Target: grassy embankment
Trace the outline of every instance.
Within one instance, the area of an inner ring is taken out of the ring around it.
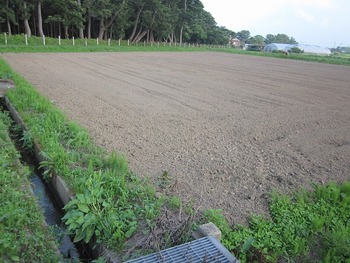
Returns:
[[[331,64],[339,65],[343,65],[350,66],[350,56],[349,56],[345,54],[332,54],[329,56],[318,55],[306,54],[295,54],[291,53],[287,56],[280,53],[262,52],[251,51],[247,51],[239,49],[220,49],[214,48],[215,51],[235,54],[252,55],[254,56],[269,57],[284,59],[298,60],[312,62]]]
[[[341,184],[330,183],[325,186],[314,186],[314,192],[300,191],[291,196],[274,193],[270,196],[270,210],[271,220],[267,220],[259,216],[252,216],[248,226],[230,226],[218,210],[210,210],[205,212],[206,219],[215,223],[223,232],[223,244],[243,262],[350,262],[350,182],[345,182]]]
[[[175,52],[194,51],[200,51],[209,50],[206,48],[200,48],[196,46],[186,44],[186,46],[180,47],[177,43],[177,46],[169,43],[159,43],[148,44],[141,42],[137,44],[128,43],[126,40],[122,40],[119,47],[119,40],[111,40],[110,45],[108,45],[108,41],[99,39],[98,44],[96,39],[91,39],[87,40],[83,39],[75,39],[75,45],[73,46],[73,39],[61,39],[61,45],[59,45],[59,40],[56,38],[45,38],[45,46],[43,45],[42,38],[33,36],[28,39],[28,45],[25,44],[25,40],[23,35],[15,35],[7,38],[7,45],[5,45],[5,39],[3,34],[0,34],[0,52],[11,52],[16,53],[27,52],[31,53],[40,52],[157,52],[167,52],[171,51]]]
[[[174,44],[166,43],[153,43],[152,45],[149,43],[141,43],[128,45],[127,41],[123,40],[120,45],[118,40],[111,40],[109,47],[107,42],[109,41],[99,40],[98,45],[96,39],[91,39],[87,40],[83,39],[76,39],[74,47],[72,39],[61,39],[61,45],[58,44],[58,39],[52,38],[46,38],[46,45],[44,46],[42,42],[42,38],[33,36],[28,39],[28,45],[25,45],[25,40],[24,35],[15,35],[7,38],[7,45],[5,45],[5,38],[3,34],[0,34],[0,52],[13,52],[17,53],[26,52],[104,52],[181,52],[211,51],[222,52],[228,53],[257,56],[269,57],[285,59],[299,60],[312,62],[333,64],[350,66],[350,56],[345,54],[333,54],[329,56],[324,56],[305,54],[289,54],[288,56],[278,53],[262,52],[246,51],[241,49],[231,48],[225,48],[216,46],[200,45],[193,45],[193,44],[180,47],[179,45],[175,46]]]
[[[17,152],[8,134],[9,127],[11,121],[8,115],[0,111],[0,202],[0,262],[59,262],[59,256],[54,251],[58,251],[54,241],[50,240],[52,236],[48,228],[44,227],[44,218],[43,213],[37,204],[35,198],[30,190],[30,186],[29,177],[31,173],[27,167],[22,166],[19,160],[20,156]]]
[[[139,223],[146,221],[149,228],[154,228],[156,219],[159,215],[159,208],[164,200],[157,200],[153,188],[128,171],[126,160],[117,154],[108,155],[101,149],[94,146],[87,132],[75,123],[70,121],[46,99],[21,77],[15,74],[4,62],[0,61],[0,77],[14,78],[17,88],[7,94],[30,129],[25,135],[23,139],[29,147],[33,137],[39,142],[47,160],[41,164],[50,174],[61,174],[77,194],[76,198],[66,207],[67,213],[65,217],[70,230],[77,240],[89,240],[94,233],[98,240],[114,248],[121,244],[139,228]],[[249,226],[229,226],[218,210],[211,210],[204,213],[204,221],[212,221],[219,226],[223,233],[223,243],[243,262],[249,262],[254,259],[261,262],[273,262],[278,260],[299,261],[305,259],[306,261],[345,262],[350,258],[350,182],[341,185],[315,186],[314,192],[302,192],[292,197],[275,194],[271,197],[270,207],[272,220],[265,220],[260,217],[252,217]],[[168,199],[169,205],[177,208],[182,205],[180,200],[174,197]]]

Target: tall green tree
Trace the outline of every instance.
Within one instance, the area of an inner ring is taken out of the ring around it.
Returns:
[[[179,39],[180,45],[182,45],[183,39],[183,33],[185,24],[187,20],[187,0],[181,0],[183,1],[179,1],[180,7],[181,13],[180,11],[180,16],[179,20],[180,24],[180,32]]]
[[[145,7],[146,3],[146,1],[142,0],[131,0],[130,3],[130,8],[133,12],[131,13],[135,14],[131,16],[133,26],[132,29],[131,33],[129,36],[129,41],[133,41],[137,32],[141,15]]]
[[[82,5],[81,0],[77,0],[78,6],[79,4],[79,9],[81,10],[80,15],[81,21],[85,21],[83,19],[83,12],[85,11],[82,7]],[[79,28],[79,38],[83,39],[84,38],[84,34],[83,23],[80,23]]]
[[[101,39],[105,36],[106,39],[107,37],[107,33],[106,35],[107,30],[113,23],[118,15],[122,12],[123,12],[126,5],[127,0],[97,0],[96,3],[95,8],[95,12],[93,13],[97,14],[97,16],[99,20],[99,31],[98,38]]]
[[[251,44],[263,46],[264,44],[264,40],[265,40],[263,36],[259,35],[257,35],[253,37],[248,38],[250,39],[246,41],[246,43]]]
[[[250,32],[249,30],[243,30],[238,32],[237,33],[237,37],[241,42],[246,43],[249,39],[251,37]]]
[[[24,25],[25,33],[29,38],[31,35],[31,29],[29,25],[29,20],[31,16],[31,13],[32,5],[29,5],[26,0],[22,1],[22,12],[21,12]]]
[[[85,21],[87,21],[87,38],[90,39],[91,37],[92,22],[92,18],[96,16],[95,13],[95,1],[93,0],[84,0],[82,4],[83,9],[84,7],[85,13]]]
[[[114,37],[125,37],[134,42],[147,41],[157,41],[208,43],[218,43],[223,44],[228,42],[229,36],[235,33],[225,28],[218,27],[212,15],[205,10],[200,0],[0,0],[0,30],[4,29],[11,34],[15,29],[18,33],[25,32],[29,37],[32,32],[41,36],[45,34],[52,36],[64,35],[65,37],[76,36],[83,38],[85,32],[88,38],[95,37],[101,38]]]
[[[138,6],[142,6],[142,10],[138,9],[139,16],[135,22],[134,25],[132,34],[129,40],[135,43],[139,42],[146,36],[153,38],[154,36],[154,29],[156,25],[156,20],[162,18],[166,9],[161,0],[145,0]]]
[[[37,21],[38,33],[40,37],[44,36],[43,27],[42,9],[42,4],[43,0],[37,0]]]
[[[278,33],[280,34],[275,35],[271,34],[266,35],[265,42],[266,44],[275,43],[280,43],[293,44],[297,44],[296,40],[292,37],[287,36],[289,35]]]
[[[1,0],[0,20],[1,20],[6,23],[7,32],[10,37],[12,35],[12,31],[11,24],[16,25],[17,25],[17,23],[15,13],[15,8],[14,10],[15,5],[15,1],[13,0]]]
[[[83,10],[80,4],[75,0],[51,0],[50,5],[51,11],[54,15],[48,17],[44,22],[51,23],[57,23],[62,24],[64,30],[64,34],[65,38],[69,38],[69,27],[77,28],[79,29],[83,27],[84,20],[82,16]]]

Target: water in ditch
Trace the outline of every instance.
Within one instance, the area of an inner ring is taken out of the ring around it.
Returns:
[[[32,170],[32,175],[30,179],[34,193],[41,208],[43,209],[46,223],[51,226],[55,236],[58,241],[59,245],[59,249],[64,258],[68,259],[79,260],[80,257],[78,249],[76,248],[74,244],[66,233],[66,226],[62,223],[61,219],[64,215],[53,195],[48,186],[44,183],[35,170],[34,167],[30,167]]]
[[[43,179],[42,175],[38,169],[38,164],[34,156],[24,148],[20,140],[21,136],[18,131],[18,129],[10,129],[10,136],[21,156],[21,162],[30,168],[31,172],[30,182],[38,203],[44,213],[46,223],[52,230],[54,236],[58,243],[58,248],[65,262],[89,262],[93,260],[91,251],[83,243],[73,243],[71,239],[67,234],[67,228],[61,219],[64,215],[61,204],[57,199],[47,183]],[[7,110],[0,99],[0,110]]]

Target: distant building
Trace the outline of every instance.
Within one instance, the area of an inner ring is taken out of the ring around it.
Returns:
[[[287,52],[294,47],[296,47],[303,51],[303,52],[307,54],[324,55],[330,55],[331,53],[330,49],[314,45],[294,44],[273,43],[272,43],[267,45],[266,45],[264,49],[265,52],[269,52],[278,51]]]
[[[232,38],[231,34],[229,37],[229,45],[232,46],[236,47],[240,47],[241,43],[239,39],[235,38]]]
[[[232,45],[234,45],[236,47],[240,47],[241,43],[239,39],[235,38],[233,39],[232,40]]]
[[[255,44],[245,44],[243,48],[243,50],[252,51],[259,51],[259,52],[264,50],[264,46],[263,45]]]

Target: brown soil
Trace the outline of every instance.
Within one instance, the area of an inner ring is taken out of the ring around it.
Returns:
[[[111,150],[116,149],[127,156],[132,170],[141,175],[148,176],[156,180],[166,170],[175,181],[174,193],[187,200],[193,199],[197,208],[221,208],[231,222],[243,223],[250,213],[267,213],[267,195],[273,188],[285,193],[303,187],[309,188],[311,183],[350,180],[350,67],[278,59],[216,53],[81,53],[77,54],[2,54],[12,67],[26,78],[70,117],[88,128],[97,144]]]

